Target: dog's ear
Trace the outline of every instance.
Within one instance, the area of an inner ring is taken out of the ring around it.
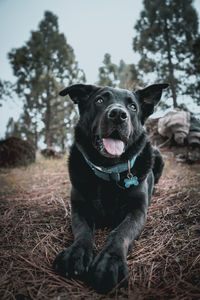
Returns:
[[[92,85],[78,84],[74,84],[62,90],[59,94],[59,95],[64,96],[69,95],[73,102],[77,104],[83,103],[84,101],[88,99],[91,94],[95,92],[99,89],[99,87]]]
[[[146,120],[154,111],[154,107],[157,105],[161,98],[162,92],[162,90],[167,88],[170,85],[168,84],[153,84],[155,85],[151,85],[143,89],[136,91],[136,94],[139,101],[141,105],[142,114],[142,118],[141,119],[143,125]]]

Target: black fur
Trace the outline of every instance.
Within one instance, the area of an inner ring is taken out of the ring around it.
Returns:
[[[143,126],[145,121],[153,111],[154,107],[160,99],[163,90],[168,84],[159,84],[150,86],[135,93],[126,90],[78,84],[65,89],[60,93],[63,97],[68,94],[74,102],[78,104],[80,113],[80,119],[75,129],[75,141],[71,149],[69,161],[69,170],[72,186],[71,196],[72,216],[72,227],[75,240],[71,246],[57,256],[54,262],[54,269],[61,275],[70,278],[76,278],[88,281],[91,286],[99,293],[107,293],[121,281],[123,286],[127,286],[128,272],[126,261],[126,256],[143,229],[146,219],[148,206],[153,192],[154,182],[158,182],[164,165],[159,151],[154,149],[148,140]],[[108,181],[98,178],[86,161],[84,156],[97,166],[108,167],[114,166],[132,159],[133,155],[138,155],[131,173],[138,178],[139,185],[125,188],[123,181],[127,176],[127,172],[122,172],[120,182]],[[93,252],[94,242],[93,235],[95,228],[108,226],[112,229],[101,252],[93,259]],[[107,151],[102,139],[111,138],[123,141],[124,152],[119,154]]]

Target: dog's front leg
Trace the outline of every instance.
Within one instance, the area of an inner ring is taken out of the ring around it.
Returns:
[[[94,247],[93,230],[94,226],[92,221],[87,211],[86,210],[85,201],[78,191],[72,188],[71,196],[72,212],[72,229],[74,236],[74,243],[68,248],[57,256],[53,264],[55,271],[61,275],[70,278],[81,278],[88,270],[93,258],[93,245]]]
[[[122,223],[110,233],[103,249],[94,260],[91,267],[90,274],[90,282],[93,287],[97,292],[105,294],[115,287],[119,282],[123,280],[121,287],[122,286],[127,286],[128,280],[128,269],[126,261],[126,257],[129,249],[133,246],[134,241],[138,238],[144,226],[146,218],[147,213],[148,201],[147,196],[143,193],[139,194],[134,200],[137,204],[135,208],[133,207],[132,211],[128,213]]]

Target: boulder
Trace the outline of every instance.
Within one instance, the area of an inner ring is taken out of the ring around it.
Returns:
[[[24,166],[35,161],[35,149],[33,145],[27,141],[21,139],[16,137],[10,137],[8,138],[0,141],[0,167],[9,167]]]

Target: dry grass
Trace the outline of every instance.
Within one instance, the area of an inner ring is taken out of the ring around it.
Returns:
[[[0,179],[0,228],[0,299],[53,299],[57,300],[72,299],[109,299],[110,296],[100,296],[81,282],[67,280],[55,274],[51,267],[56,254],[72,243],[73,238],[71,232],[69,197],[70,184],[66,166],[66,160],[49,160],[41,159],[28,167],[17,168],[6,170],[1,168]],[[199,216],[200,204],[200,190],[199,186],[200,172],[200,165],[189,166],[175,163],[171,156],[167,154],[165,172],[158,186],[149,211],[147,224],[143,233],[136,245],[128,257],[128,262],[130,273],[129,286],[128,290],[121,290],[120,294],[114,293],[114,299],[186,299],[200,299],[200,220]],[[96,251],[100,251],[108,231],[96,231]]]

